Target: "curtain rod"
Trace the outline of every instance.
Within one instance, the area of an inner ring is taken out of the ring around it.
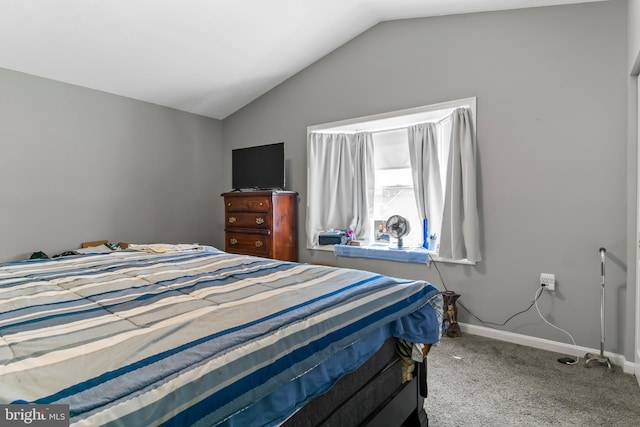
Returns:
[[[409,128],[416,125],[425,123],[430,123],[439,124],[447,120],[451,120],[451,115],[449,115],[437,121],[421,121],[413,123],[392,127],[385,128],[381,128],[369,131],[368,132],[373,133],[380,133]],[[366,132],[368,131],[364,131],[362,132]]]
[[[450,119],[453,112],[441,119],[436,121],[422,121],[406,124],[395,126],[378,128],[371,130],[365,130],[343,131],[334,131],[330,128],[325,130],[317,130],[309,133],[358,133],[364,132],[373,133],[379,133],[388,132],[396,130],[406,129],[412,126],[424,123],[430,123],[439,124]],[[468,108],[466,107],[459,107],[462,108]],[[458,109],[457,107],[454,111]]]

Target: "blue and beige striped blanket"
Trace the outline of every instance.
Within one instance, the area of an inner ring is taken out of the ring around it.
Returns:
[[[278,389],[302,378],[336,353],[377,330],[415,342],[434,343],[439,339],[440,292],[425,282],[395,279],[363,271],[316,266],[228,254],[213,248],[155,254],[127,251],[0,264],[0,403],[22,403],[69,404],[72,426],[201,425],[233,424],[233,418]],[[294,406],[263,415],[269,419],[254,418],[257,425],[274,424],[286,418]],[[308,395],[292,405],[301,406]]]

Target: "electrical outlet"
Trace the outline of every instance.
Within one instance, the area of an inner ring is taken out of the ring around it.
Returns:
[[[553,291],[555,290],[555,274],[545,273],[541,273],[540,278],[540,285],[548,290]]]

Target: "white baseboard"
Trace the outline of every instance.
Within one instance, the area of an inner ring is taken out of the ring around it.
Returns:
[[[583,358],[587,353],[600,354],[600,350],[564,343],[549,340],[490,328],[486,327],[462,323],[459,322],[462,332],[517,344],[564,354],[575,357]],[[622,367],[624,373],[634,374],[635,363],[627,360],[623,355],[608,352],[604,352],[604,355],[609,358],[612,364]]]

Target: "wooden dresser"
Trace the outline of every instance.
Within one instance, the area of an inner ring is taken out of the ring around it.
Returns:
[[[251,192],[235,192],[223,193],[225,209],[225,251],[232,253],[250,255],[289,261],[298,261],[297,233],[297,193],[289,191],[255,191]]]

